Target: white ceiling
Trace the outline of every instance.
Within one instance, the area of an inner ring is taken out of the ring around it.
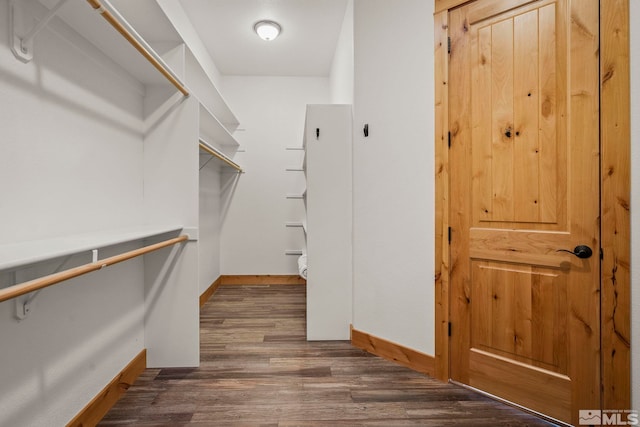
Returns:
[[[183,7],[209,51],[221,73],[225,75],[316,76],[328,76],[346,9],[347,0],[180,0]],[[272,42],[263,41],[253,32],[253,24],[262,19],[277,21],[282,27],[282,34]]]

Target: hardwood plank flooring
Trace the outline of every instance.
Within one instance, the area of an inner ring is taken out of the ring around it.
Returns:
[[[552,426],[545,421],[457,386],[441,382],[355,348],[347,342],[307,342],[305,336],[305,287],[288,285],[252,286],[226,286],[222,285],[201,310],[201,367],[185,369],[147,369],[99,425],[104,426],[275,426],[279,427],[342,426],[474,426]]]

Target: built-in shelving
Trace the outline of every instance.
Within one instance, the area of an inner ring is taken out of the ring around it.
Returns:
[[[305,172],[306,188],[304,196],[306,218],[304,227],[309,268],[304,270],[307,276],[307,340],[338,340],[349,339],[351,316],[352,287],[351,252],[352,217],[351,202],[351,166],[352,118],[351,107],[347,105],[307,105],[303,145],[305,149],[302,168]],[[326,312],[331,312],[333,316],[327,317]]]
[[[30,304],[40,290],[45,288],[89,273],[104,269],[106,267],[116,264],[177,244],[188,241],[189,235],[181,235],[181,236],[170,238],[163,241],[152,244],[105,258],[99,258],[97,249],[93,251],[92,261],[88,263],[61,271],[57,271],[51,274],[0,289],[0,302],[19,297],[27,294],[31,294],[31,298],[24,303],[22,313],[17,315],[19,319],[24,319],[30,313]]]
[[[168,233],[181,231],[184,227],[177,225],[161,226],[145,225],[138,227],[132,227],[66,236],[48,239],[22,242],[0,245],[0,271],[10,270],[60,257],[76,254],[118,244],[144,239]]]
[[[48,372],[59,364],[80,367],[77,375],[61,384],[43,384],[25,406],[11,399],[15,412],[0,415],[0,425],[23,419],[23,414],[34,413],[33,422],[53,417],[51,424],[62,425],[83,402],[89,402],[101,381],[113,379],[114,369],[130,355],[145,348],[147,367],[198,367],[199,362],[198,298],[205,280],[209,284],[219,276],[219,267],[206,269],[200,267],[219,256],[221,205],[233,195],[233,182],[241,175],[220,173],[212,168],[195,169],[199,154],[193,144],[197,142],[219,167],[241,169],[232,159],[239,145],[232,135],[239,123],[222,97],[201,56],[197,61],[161,5],[179,6],[179,1],[134,0],[18,0],[5,3],[11,15],[3,25],[16,58],[4,56],[3,71],[10,78],[1,82],[3,93],[14,108],[3,130],[13,153],[3,175],[20,177],[19,196],[8,196],[3,230],[8,231],[0,247],[0,263],[3,309],[2,335],[16,375],[5,385],[9,390],[20,386],[20,382],[37,380],[37,372]],[[36,34],[29,59],[16,53],[16,40]],[[103,346],[109,339],[92,342],[96,336],[95,324],[117,339],[118,345]],[[47,335],[55,336],[57,346],[66,350],[49,358],[50,340],[40,339]],[[46,354],[32,365],[23,362],[33,353]],[[39,289],[74,278],[73,282],[38,293]],[[102,271],[104,266],[120,263],[140,254],[145,256]],[[36,402],[41,396],[50,401],[46,408]],[[33,120],[34,111],[40,112],[46,120]],[[33,164],[42,169],[40,175],[31,171]],[[80,380],[91,375],[92,385]],[[56,335],[61,329],[74,332]],[[55,233],[65,236],[45,238]],[[19,324],[30,313],[30,320]]]
[[[304,237],[303,248],[298,250],[287,250],[286,255],[296,255],[300,256],[306,253],[306,220],[303,212],[303,221],[286,222],[284,226],[291,228],[301,228],[304,232]],[[291,200],[302,200],[306,211],[306,188],[302,192],[285,194],[285,198]],[[304,145],[299,146],[291,146],[285,147],[285,151],[302,151],[304,156]],[[285,172],[304,172],[304,166],[298,166],[296,167],[291,167],[285,168]]]
[[[202,127],[209,140],[220,140],[221,145],[238,146],[231,133],[238,128],[239,122],[215,84],[191,51],[172,22],[176,17],[167,16],[156,0],[89,0],[85,2],[70,2],[64,5],[57,11],[56,16],[126,71],[125,72],[144,85],[161,85],[167,83],[167,79],[186,95],[195,93],[206,113],[201,112]],[[118,25],[130,31],[134,39],[139,39],[149,54],[135,48],[128,41],[131,37],[120,35]],[[104,5],[106,10],[115,18],[110,21],[101,18],[99,13],[91,6]],[[38,0],[48,9],[54,8],[59,0]],[[58,23],[52,23],[53,30],[65,34],[69,32]],[[32,5],[29,8],[34,15],[41,15],[45,12]],[[156,60],[160,62],[165,71],[153,64]],[[37,3],[36,0],[25,0],[25,3]],[[115,20],[116,31],[112,26]]]
[[[97,12],[89,2],[73,2],[66,3],[57,13],[57,17],[110,58],[138,81],[144,84],[167,84],[166,77],[159,73],[152,64]],[[182,42],[178,34],[162,11],[154,0],[138,0],[134,2],[128,1],[113,1],[113,14],[118,22],[128,23],[133,33],[138,35],[147,46],[153,56],[161,57],[162,52],[157,50],[166,50],[170,47],[176,47]],[[167,70],[179,80],[180,74],[173,70],[173,64],[165,64]],[[49,8],[53,7],[57,2],[52,0],[40,0],[40,3]],[[59,25],[54,23],[51,27],[55,32],[67,32]],[[28,6],[34,0],[29,0],[23,3],[34,12],[34,5]],[[154,47],[154,41],[162,41],[158,43]],[[110,5],[108,1],[103,5]],[[125,19],[118,19],[119,15]]]
[[[239,144],[229,131],[216,117],[204,104],[200,103],[200,134],[201,138],[211,142],[216,145],[234,149],[234,152],[239,146]]]
[[[207,75],[191,51],[187,48],[185,55],[185,79],[190,89],[197,93],[200,102],[207,111],[230,133],[232,133],[238,130],[239,122],[216,86]]]

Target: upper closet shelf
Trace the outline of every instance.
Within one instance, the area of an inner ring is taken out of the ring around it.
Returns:
[[[201,103],[200,106],[200,137],[218,146],[224,146],[237,148],[240,145],[223,124],[217,119],[215,115],[211,113],[205,105]]]
[[[0,245],[0,271],[13,269],[48,260],[127,242],[148,238],[182,230],[183,226],[144,226],[134,227],[113,230],[109,230],[69,236]]]
[[[185,80],[188,86],[197,96],[200,102],[220,121],[229,132],[233,132],[239,127],[239,122],[214,83],[204,70],[202,66],[190,49],[187,49],[185,53]]]
[[[74,44],[73,32],[78,34],[115,62],[130,75],[143,84],[163,84],[170,83],[185,95],[190,94],[179,76],[171,67],[175,65],[168,63],[158,50],[166,51],[179,45],[182,41],[154,0],[119,1],[116,7],[107,0],[68,0],[55,13],[57,19],[51,21],[50,29]],[[30,21],[27,16],[17,19],[18,15],[25,15],[25,11],[40,21],[56,9],[62,3],[58,0],[25,0],[13,4],[12,17],[16,28],[15,33],[25,35],[28,29],[24,23]],[[142,21],[147,23],[143,32],[138,26]],[[152,47],[152,41],[162,41],[156,46]],[[59,21],[63,20],[67,27]]]
[[[119,66],[126,76],[130,76],[143,85],[160,85],[171,84],[185,95],[195,94],[217,123],[211,126],[222,127],[226,130],[221,145],[238,145],[230,134],[238,128],[239,122],[214,83],[214,78],[202,65],[202,58],[198,59],[192,52],[188,43],[175,28],[174,23],[180,24],[179,17],[168,16],[156,0],[22,0],[11,3],[15,38],[13,51],[20,50],[21,40],[36,38],[32,34],[45,26],[71,44],[79,47],[88,42]],[[177,2],[166,12],[179,15],[180,7]],[[209,136],[214,139],[219,135],[209,129]]]

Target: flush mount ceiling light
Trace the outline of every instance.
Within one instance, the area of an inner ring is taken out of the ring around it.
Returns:
[[[261,20],[254,25],[254,30],[261,39],[268,41],[274,40],[280,34],[281,30],[281,26],[277,23],[273,21],[265,20]]]

